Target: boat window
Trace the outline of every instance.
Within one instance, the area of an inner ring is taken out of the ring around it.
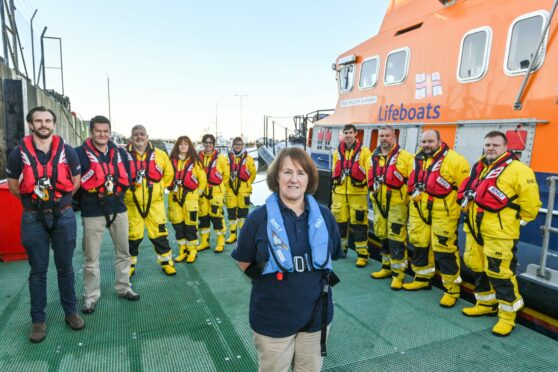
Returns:
[[[403,48],[392,51],[388,55],[386,61],[384,77],[384,85],[396,85],[402,83],[406,79],[408,68],[409,56],[410,52],[409,48]]]
[[[373,151],[377,148],[378,144],[378,129],[373,129],[371,132],[371,137],[369,145],[369,149],[372,151]]]
[[[347,64],[349,65],[345,65],[340,69],[339,74],[339,89],[342,93],[351,91],[353,87],[354,81],[354,64]]]
[[[528,69],[531,61],[535,53],[542,33],[547,21],[548,16],[545,11],[539,11],[537,12],[528,14],[517,18],[510,27],[508,35],[508,39],[504,69],[507,75],[525,74]],[[541,67],[545,57],[546,47],[546,43],[548,36],[548,31],[539,52],[533,71]]]
[[[362,129],[357,129],[356,138],[357,139],[362,143],[363,143],[364,135],[364,130]]]
[[[376,84],[378,75],[379,67],[379,58],[380,57],[376,56],[369,59],[363,61],[361,65],[360,77],[359,84],[360,89],[368,89],[373,88]]]
[[[487,71],[488,67],[491,44],[492,32],[489,27],[484,27],[469,31],[463,38],[461,46],[457,80],[461,82],[472,82],[477,81],[483,78]]]

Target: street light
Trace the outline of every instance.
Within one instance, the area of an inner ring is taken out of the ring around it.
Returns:
[[[62,47],[62,39],[59,37],[54,37],[44,36],[44,35],[48,27],[45,27],[41,35],[41,61],[43,76],[43,89],[47,90],[46,89],[46,74],[45,69],[49,68],[50,69],[59,69],[61,74],[61,79],[62,97],[65,94],[64,89],[64,77],[63,70]],[[44,39],[50,39],[59,41],[60,61],[60,67],[45,67],[44,48]]]
[[[240,97],[240,133],[242,138],[243,136],[243,97],[247,97],[247,95],[245,94],[235,94],[235,96]]]

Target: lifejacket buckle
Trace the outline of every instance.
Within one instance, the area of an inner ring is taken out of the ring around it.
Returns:
[[[50,188],[52,186],[49,178],[44,177],[44,178],[39,179],[37,183],[38,185],[39,186],[45,188]]]
[[[234,179],[232,180],[236,179],[237,175],[238,177],[238,171],[234,170],[236,171],[231,171],[230,175],[231,179]]]
[[[106,189],[106,194],[108,195],[112,195],[114,192],[114,183],[113,181],[114,179],[112,175],[108,175],[106,178],[106,183],[105,181],[104,185]]]
[[[472,190],[467,190],[464,194],[463,200],[462,200],[461,204],[461,208],[462,210],[466,210],[468,206],[469,202],[475,198],[475,192]]]
[[[36,185],[34,189],[34,193],[36,194],[38,198],[44,201],[47,201],[48,199],[48,192],[45,192],[46,188],[40,185]]]
[[[422,193],[422,192],[418,187],[414,189],[411,195],[411,197],[413,201],[417,201],[419,200]]]
[[[176,193],[178,192],[180,187],[182,187],[183,183],[181,179],[179,179],[174,182],[174,187],[173,192]]]
[[[136,174],[136,183],[141,184],[143,179],[145,176],[145,170],[143,169],[139,170],[138,170]]]
[[[44,201],[48,201],[49,199],[49,195],[48,190],[51,186],[51,183],[49,178],[44,177],[38,180],[36,185],[34,189],[34,193],[41,199]]]

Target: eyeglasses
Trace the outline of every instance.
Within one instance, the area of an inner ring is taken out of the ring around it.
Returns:
[[[211,141],[204,141],[203,144],[213,144],[213,142]]]
[[[235,143],[232,145],[237,146],[241,146],[244,144],[242,143]]]

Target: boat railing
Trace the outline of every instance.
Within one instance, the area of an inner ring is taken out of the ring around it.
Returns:
[[[526,271],[523,276],[539,281],[554,287],[558,287],[558,271],[547,267],[547,260],[549,255],[550,237],[550,233],[558,233],[558,228],[551,225],[555,213],[554,208],[556,192],[556,185],[558,180],[558,176],[549,176],[546,180],[549,190],[548,204],[547,202],[545,223],[541,227],[543,238],[540,261],[540,265],[533,264],[529,264]]]
[[[284,147],[288,147],[289,135],[289,128],[278,123],[274,119],[279,119],[275,117],[265,116],[264,119],[264,146],[268,147],[275,157],[278,150],[276,145],[281,142],[284,142]],[[284,132],[284,138],[279,133],[279,131]],[[276,127],[278,132],[276,138]],[[283,148],[282,145],[279,150]]]
[[[289,147],[289,142],[292,144],[297,144],[301,146],[306,150],[308,129],[310,125],[330,115],[335,110],[331,109],[320,109],[304,115],[298,115],[291,117],[280,117],[264,116],[264,132],[263,145],[269,148],[274,157],[280,149],[277,149],[276,144],[280,143],[284,143],[285,147]],[[293,119],[294,129],[290,129],[287,127],[276,122],[275,119]],[[284,132],[284,137],[279,133],[280,132]],[[276,138],[276,127],[278,131]]]
[[[541,228],[543,232],[543,240],[541,258],[540,266],[537,274],[547,279],[549,279],[551,275],[547,268],[547,264],[546,262],[548,254],[550,238],[550,233],[558,233],[558,228],[552,226],[552,222],[554,211],[554,207],[556,192],[556,184],[558,180],[558,176],[552,176],[547,178],[547,183],[549,187],[549,194],[545,224]]]

